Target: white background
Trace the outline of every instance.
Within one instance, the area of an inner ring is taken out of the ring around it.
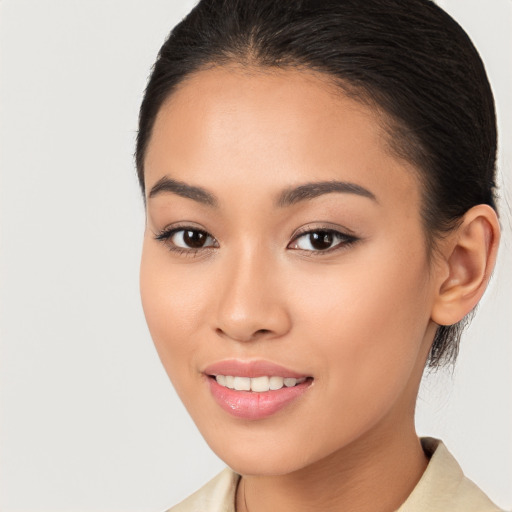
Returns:
[[[0,264],[1,335],[0,356],[0,509],[5,512],[134,511],[161,511],[189,494],[224,466],[208,449],[179,402],[160,365],[145,326],[138,294],[138,265],[144,218],[132,157],[139,105],[149,70],[168,31],[194,5],[191,0],[1,0],[0,4],[1,86]],[[512,214],[502,201],[503,244],[495,277],[464,343],[454,377],[446,373],[429,376],[421,390],[418,412],[418,432],[443,438],[465,470],[501,507],[512,508]],[[501,192],[512,205],[512,2],[508,0],[445,0],[442,4],[469,33],[484,58],[496,96],[501,140],[499,168],[506,188]]]

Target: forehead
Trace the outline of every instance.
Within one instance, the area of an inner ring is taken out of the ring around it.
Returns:
[[[315,180],[343,179],[368,188],[391,188],[407,197],[419,187],[412,166],[391,153],[381,117],[376,110],[347,96],[324,75],[308,71],[290,70],[266,71],[228,67],[218,67],[198,72],[180,84],[159,111],[148,148],[145,165],[147,190],[160,179],[165,176],[218,189],[221,184],[251,187],[253,194],[270,186],[283,186]]]

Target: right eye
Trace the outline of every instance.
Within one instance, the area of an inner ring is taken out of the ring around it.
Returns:
[[[218,247],[216,240],[207,232],[193,227],[181,227],[175,228],[167,229],[156,235],[155,239],[162,241],[171,251],[181,253],[179,254],[188,253],[193,255],[204,249],[209,249],[212,247]]]

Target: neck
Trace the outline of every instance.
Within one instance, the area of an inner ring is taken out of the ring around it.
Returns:
[[[403,503],[414,488],[426,468],[428,461],[423,451],[412,422],[407,428],[397,430],[396,425],[390,424],[388,428],[379,427],[377,435],[371,432],[351,445],[347,446],[326,458],[296,472],[279,476],[243,476],[237,495],[237,512],[260,512],[270,510],[278,510],[282,512],[304,512],[312,510],[334,511],[349,510],[356,512],[390,512],[397,509]]]

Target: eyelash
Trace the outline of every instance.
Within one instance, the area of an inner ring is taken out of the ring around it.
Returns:
[[[330,235],[341,240],[334,246],[324,250],[310,250],[297,248],[292,250],[297,250],[309,253],[308,256],[313,257],[329,254],[335,251],[341,250],[350,246],[360,240],[357,237],[343,233],[335,229],[324,227],[319,227],[312,229],[308,227],[296,234],[291,243],[295,243],[301,238],[308,235],[321,233],[325,235]],[[155,239],[165,244],[168,249],[175,254],[182,255],[189,257],[195,257],[200,251],[213,251],[216,247],[209,246],[198,248],[185,248],[174,245],[171,245],[170,239],[177,233],[182,232],[187,232],[202,233],[216,242],[213,236],[207,232],[192,226],[180,226],[166,229],[155,235]]]

